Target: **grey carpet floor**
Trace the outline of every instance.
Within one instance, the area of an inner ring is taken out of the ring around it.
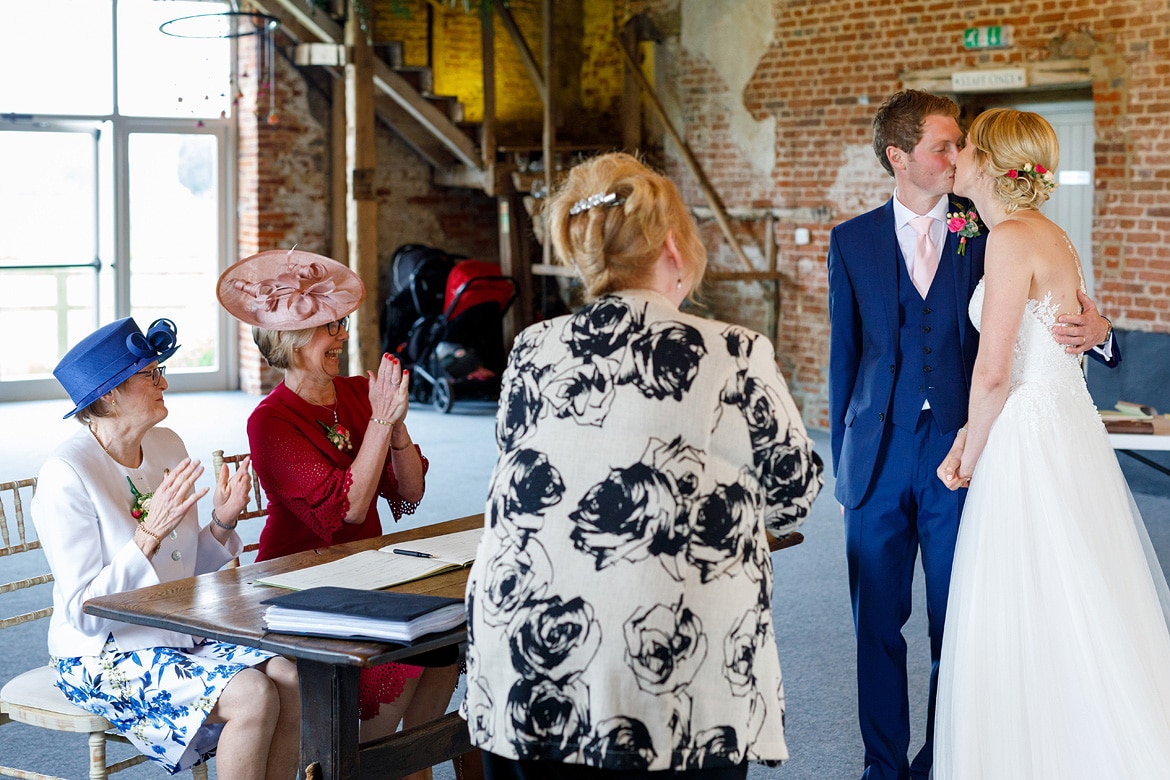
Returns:
[[[804,544],[775,553],[775,616],[788,705],[787,736],[792,759],[779,768],[753,767],[748,776],[753,780],[843,780],[860,776],[863,754],[855,718],[854,645],[847,584],[840,508],[832,498],[832,478],[828,475],[825,488],[803,528]],[[492,404],[458,403],[447,416],[420,405],[410,410],[411,432],[431,461],[427,493],[417,514],[397,526],[411,527],[480,512],[495,454]],[[247,449],[244,421],[258,399],[239,393],[194,393],[169,395],[170,418],[165,424],[182,434],[192,455],[209,463],[214,448],[238,453]],[[4,431],[0,460],[0,480],[33,475],[52,446],[75,430],[75,423],[58,419],[65,409],[62,401],[0,404],[0,430]],[[86,777],[85,740],[81,735],[58,735],[18,724],[0,727],[0,762],[72,779]],[[1126,457],[1121,460],[1164,566],[1170,563],[1170,479]],[[929,662],[920,574],[914,592],[916,609],[905,631],[911,663],[913,741],[921,743]],[[46,659],[44,620],[32,625],[6,631],[0,640],[0,682]],[[154,766],[138,766],[116,776],[128,780],[166,776]],[[818,451],[828,460],[828,434],[813,430]],[[454,776],[449,764],[435,768],[435,780],[449,780]],[[113,747],[110,756],[129,756],[128,749]],[[259,534],[259,526],[244,530],[248,541]],[[460,688],[452,701],[454,707],[463,693]],[[7,575],[13,563],[0,563]],[[394,526],[387,515],[383,527]],[[205,517],[210,505],[200,508]]]

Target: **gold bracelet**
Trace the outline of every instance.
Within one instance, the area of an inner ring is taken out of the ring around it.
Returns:
[[[227,525],[219,520],[216,514],[215,508],[213,508],[211,514],[212,522],[219,527],[226,530],[231,531],[235,530],[236,526],[238,523],[238,516],[236,522],[231,525]]]
[[[142,524],[138,524],[138,530],[140,530],[153,539],[160,545],[162,541],[162,537],[152,532],[148,529]]]
[[[389,427],[393,427],[394,423],[390,421],[381,419],[376,417],[372,417],[369,419],[373,422],[383,426]]]
[[[397,452],[405,451],[414,447],[413,440],[406,445],[402,447],[396,447],[391,444],[390,449]]]

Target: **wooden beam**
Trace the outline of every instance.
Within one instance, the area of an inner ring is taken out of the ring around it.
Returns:
[[[532,52],[509,9],[499,0],[492,0],[492,5],[499,16],[519,53],[522,61],[535,88],[542,102],[546,102],[546,80],[536,62]]]
[[[642,99],[639,84],[628,70],[624,70],[620,109],[623,149],[630,153],[635,153],[640,149],[642,141]],[[621,32],[621,45],[629,51],[638,52],[638,40],[636,26],[628,22]],[[640,65],[635,57],[636,67]]]
[[[481,27],[481,48],[483,95],[483,114],[480,141],[483,166],[486,171],[494,170],[497,155],[496,124],[496,102],[494,16],[491,7],[484,5],[480,7]],[[493,188],[485,192],[490,196],[494,196],[498,192]]]
[[[345,83],[344,79],[332,79],[331,84],[331,233],[331,257],[347,264],[349,256],[347,219],[348,203],[347,118],[346,114]]]
[[[375,87],[397,102],[403,109],[438,138],[448,150],[464,164],[482,170],[482,160],[480,152],[472,141],[446,116],[437,108],[425,99],[402,77],[381,60],[373,59],[373,80]]]
[[[351,339],[349,343],[349,374],[360,375],[367,369],[378,366],[380,353],[378,304],[376,300],[379,283],[377,243],[378,207],[374,184],[377,163],[374,118],[373,54],[355,13],[350,15],[345,27],[345,43],[349,53],[345,74],[346,109],[347,205],[347,235],[349,251],[349,265],[362,280],[367,290],[366,301],[351,320]]]
[[[447,117],[437,108],[425,100],[411,85],[384,62],[371,56],[373,63],[373,81],[375,88],[399,104],[410,117],[438,139],[459,161],[476,169],[482,169],[480,153],[473,142]],[[273,15],[281,20],[282,27],[287,26],[293,29],[298,42],[312,42],[306,38],[316,38],[319,42],[337,44],[347,40],[345,32],[325,12],[310,6],[306,7],[297,0],[255,0],[256,9]],[[363,44],[368,45],[363,34]]]
[[[411,115],[403,109],[399,103],[384,94],[376,94],[375,99],[375,110],[378,117],[408,146],[433,168],[442,169],[462,162],[450,152],[447,146],[417,123]]]
[[[655,92],[638,66],[632,55],[619,40],[617,45],[626,63],[628,71],[632,74],[641,86],[668,133],[679,148],[684,160],[691,172],[696,178],[702,191],[725,238],[746,270],[755,271],[754,267],[733,233],[722,203],[686,142],[675,128]]]
[[[1027,86],[1019,89],[1003,90],[1024,94],[1030,91],[1046,89],[1074,89],[1092,86],[1092,70],[1090,60],[1080,60],[1050,60],[1013,64],[1013,67],[1023,67],[1027,74]],[[898,75],[903,88],[921,89],[938,94],[957,94],[952,85],[952,73],[958,71],[991,70],[996,68],[961,67],[940,67],[927,69],[904,71]]]
[[[554,0],[542,0],[542,58],[545,77],[545,96],[543,111],[542,153],[544,164],[544,198],[546,199],[552,194],[555,163],[556,126],[555,85],[554,42]],[[542,219],[542,263],[551,265],[552,255],[552,243],[546,222]]]

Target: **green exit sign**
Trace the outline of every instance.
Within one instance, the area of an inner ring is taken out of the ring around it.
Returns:
[[[975,49],[998,48],[1010,46],[1011,42],[1011,26],[984,26],[980,27],[966,28],[963,34],[963,44],[965,49]]]

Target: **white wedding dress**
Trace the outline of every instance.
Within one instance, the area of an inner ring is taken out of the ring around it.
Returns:
[[[948,605],[937,701],[934,772],[935,780],[1090,780],[1166,780],[1170,775],[1170,594],[1143,524],[1088,391],[1077,358],[1064,352],[1050,332],[1058,312],[1048,296],[1044,301],[1028,300],[1015,345],[1010,392],[974,470],[958,534]],[[970,301],[969,316],[979,328],[984,294],[982,280]]]

